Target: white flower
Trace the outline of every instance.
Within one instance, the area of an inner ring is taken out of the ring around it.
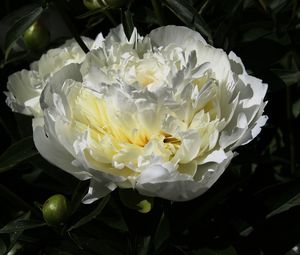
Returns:
[[[96,40],[94,49],[90,51],[81,65],[73,64],[67,65],[49,79],[41,97],[43,117],[34,119],[34,139],[37,149],[47,160],[80,179],[91,179],[90,189],[83,202],[89,203],[105,195],[117,187],[137,189],[143,195],[160,197],[176,201],[182,201],[192,199],[204,193],[221,175],[233,157],[235,148],[252,140],[260,131],[268,118],[262,114],[266,104],[263,100],[268,86],[260,80],[247,74],[241,60],[232,52],[227,55],[223,50],[215,48],[207,44],[200,34],[184,27],[168,26],[156,29],[143,38],[134,30],[129,42],[124,34],[123,27],[119,26],[111,31],[105,39],[100,34]]]
[[[15,73],[8,77],[8,82],[7,87],[9,91],[5,93],[7,97],[7,103],[13,111],[28,115],[39,116],[42,114],[39,101],[41,93],[43,90],[49,78],[50,78],[57,72],[63,68],[63,67],[72,63],[81,63],[86,55],[81,49],[74,39],[66,41],[64,44],[57,48],[51,49],[46,53],[41,56],[40,60],[33,62],[30,66],[30,70],[23,70]],[[88,38],[83,38],[88,47],[91,48],[94,41]]]

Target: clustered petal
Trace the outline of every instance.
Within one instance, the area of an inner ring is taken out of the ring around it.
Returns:
[[[235,154],[234,149],[251,141],[260,131],[268,119],[263,114],[267,85],[255,77],[248,75],[240,59],[231,51],[228,56],[223,50],[215,48],[207,44],[200,34],[185,27],[169,26],[158,28],[145,37],[140,36],[135,29],[130,39],[126,38],[122,25],[109,32],[105,39],[100,33],[90,47],[90,52],[86,55],[77,47],[55,49],[50,51],[34,64],[31,71],[22,71],[11,76],[8,83],[8,104],[13,110],[26,114],[34,115],[33,128],[35,145],[43,157],[64,170],[82,180],[91,179],[89,191],[84,199],[84,203],[89,203],[107,194],[118,187],[136,189],[143,195],[156,196],[175,201],[185,201],[199,196],[212,186],[226,168]],[[55,56],[59,55],[58,60],[47,55]]]

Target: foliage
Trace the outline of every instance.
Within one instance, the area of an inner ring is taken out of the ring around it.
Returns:
[[[1,91],[5,91],[8,75],[29,65],[34,60],[38,59],[41,53],[27,49],[21,38],[26,29],[37,20],[42,20],[51,32],[50,48],[61,43],[65,38],[73,36],[86,51],[79,35],[85,35],[93,38],[100,31],[107,33],[109,29],[122,22],[129,37],[134,25],[142,35],[161,25],[171,24],[184,25],[199,31],[210,43],[228,52],[232,50],[241,57],[248,71],[269,84],[267,114],[270,118],[267,125],[257,139],[239,150],[239,154],[216,184],[207,193],[189,202],[173,203],[155,198],[150,213],[143,214],[125,206],[120,199],[118,191],[90,205],[80,204],[81,199],[87,191],[88,181],[81,182],[51,165],[39,156],[33,146],[30,127],[30,118],[11,113],[10,109],[5,105],[5,96],[1,92],[0,101],[1,106],[0,125],[1,146],[0,167],[0,201],[1,205],[0,224],[0,255],[12,250],[17,254],[128,254],[149,255],[180,254],[185,255],[212,254],[285,254],[299,242],[300,230],[300,161],[299,157],[300,97],[300,6],[297,0],[173,0],[121,1],[114,5],[113,0],[107,1],[108,5],[99,0],[99,8],[88,10],[81,0],[36,2],[25,5],[24,1],[14,1],[4,0],[0,13],[3,17],[0,23],[1,29],[0,44],[2,48],[0,78]],[[49,226],[44,222],[40,207],[47,198],[58,193],[63,194],[70,200],[71,216],[63,226]]]

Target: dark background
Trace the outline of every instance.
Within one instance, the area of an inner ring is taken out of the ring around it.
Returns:
[[[165,254],[199,255],[226,254],[300,254],[294,248],[300,241],[300,172],[299,168],[300,58],[300,3],[296,0],[183,0],[137,0],[133,1],[109,0],[107,6],[90,12],[80,0],[34,1],[2,0],[0,12],[0,89],[0,142],[0,228],[0,255],[5,254],[12,247],[18,248],[17,254]],[[233,51],[242,59],[249,73],[261,79],[269,85],[266,98],[268,102],[265,112],[269,119],[259,136],[249,144],[238,149],[239,156],[235,157],[225,173],[206,194],[189,202],[177,203],[156,199],[150,213],[142,214],[126,207],[120,199],[118,191],[113,192],[109,200],[102,200],[91,205],[83,205],[79,203],[89,184],[80,182],[44,161],[37,153],[32,142],[31,118],[11,112],[5,103],[6,77],[19,70],[29,68],[29,64],[40,57],[47,49],[60,45],[64,40],[73,36],[84,35],[93,38],[100,32],[107,34],[109,29],[122,22],[128,35],[134,25],[142,35],[159,26],[170,24],[184,25],[199,31],[211,44],[228,52]],[[50,195],[62,193],[71,201],[72,214],[66,224],[58,227],[46,226],[39,208]],[[23,32],[36,20],[32,18],[39,6],[45,8],[37,18],[50,32],[50,42],[39,50],[26,47],[22,38]],[[6,59],[8,35],[12,36],[14,47]],[[15,25],[20,19],[22,26]]]

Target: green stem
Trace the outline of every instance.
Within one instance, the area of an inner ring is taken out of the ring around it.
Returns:
[[[53,1],[57,9],[64,21],[68,28],[79,45],[84,52],[87,53],[89,52],[89,49],[81,38],[79,34],[70,17],[65,9],[64,4],[64,2],[60,0],[55,0]]]

